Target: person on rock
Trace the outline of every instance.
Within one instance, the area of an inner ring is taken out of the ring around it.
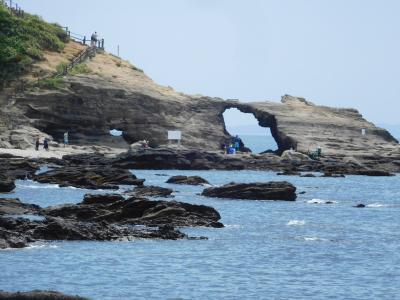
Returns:
[[[39,149],[40,141],[39,137],[37,137],[35,143],[35,150],[38,151]]]
[[[238,135],[236,135],[233,142],[234,144],[235,150],[238,151],[240,150],[241,139],[240,138]]]
[[[69,143],[69,135],[68,131],[64,133],[64,147],[66,147]]]
[[[43,144],[43,149],[46,149],[44,150],[49,151],[49,145],[48,140],[49,139],[45,138]]]

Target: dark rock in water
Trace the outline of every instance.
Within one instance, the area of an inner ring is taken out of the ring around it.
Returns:
[[[279,200],[294,201],[296,198],[296,188],[289,182],[284,181],[282,182],[252,183],[230,183],[220,187],[213,187],[205,189],[202,193],[203,196],[222,198],[242,199],[263,200]]]
[[[172,189],[155,186],[142,186],[140,187],[136,187],[133,191],[134,194],[138,196],[158,197],[171,197],[171,195],[173,191]]]
[[[39,214],[41,210],[42,209],[38,206],[33,204],[27,204],[23,203],[18,199],[4,198],[0,198],[0,215],[12,215],[33,214]]]
[[[136,185],[140,186],[143,185],[144,179],[137,179],[136,176],[127,170],[104,166],[89,166],[85,167],[71,166],[64,167],[34,176],[35,180],[42,183],[51,183],[58,184],[61,186],[71,186],[90,189],[118,189],[118,185]]]
[[[330,201],[326,201],[325,204],[334,204],[334,202]]]
[[[21,248],[34,241],[47,240],[114,240],[142,238],[163,239],[177,239],[188,238],[188,236],[174,228],[180,226],[205,226],[218,228],[224,226],[219,221],[220,215],[214,208],[206,206],[172,201],[153,201],[143,198],[132,197],[127,199],[115,194],[104,195],[86,195],[81,203],[60,205],[41,209],[37,206],[21,203],[17,200],[10,202],[15,204],[18,213],[23,212],[18,210],[26,208],[29,213],[39,212],[46,218],[38,220],[0,216],[0,248]],[[6,212],[10,211],[8,204]]]
[[[302,191],[297,194],[306,194],[306,191]]]
[[[66,295],[59,292],[54,291],[32,290],[34,291],[22,292],[12,292],[0,291],[0,299],[15,300],[88,300],[88,298],[84,298],[79,296],[76,296]]]
[[[367,206],[364,204],[358,204],[355,206],[352,207],[359,208],[364,208]]]
[[[315,177],[317,177],[313,174],[311,173],[308,173],[300,175],[300,177],[312,177],[310,178]]]
[[[320,177],[324,177],[339,178],[343,178],[346,176],[343,174],[336,174],[328,172],[326,172]]]
[[[110,199],[110,195],[97,195],[96,201],[89,204],[85,201],[77,204],[68,204],[49,207],[43,210],[45,215],[53,217],[60,217],[68,219],[75,219],[81,221],[96,222],[105,221],[109,223],[119,223],[130,224],[159,226],[167,224],[174,226],[200,226],[219,227],[222,225],[218,222],[220,215],[214,208],[202,205],[197,205],[173,201],[154,201],[143,198],[132,197],[126,200],[122,199],[118,201],[107,204],[108,199]],[[101,201],[102,196],[105,200]]]
[[[354,172],[354,175],[374,176],[395,176],[395,175],[391,173],[386,171],[376,170],[358,170]]]
[[[209,184],[209,182],[201,177],[199,176],[183,176],[179,175],[177,176],[173,176],[169,178],[166,182],[166,183],[181,184],[194,185],[198,185]]]
[[[15,180],[11,178],[2,174],[0,174],[0,192],[11,192],[16,187],[14,181]]]

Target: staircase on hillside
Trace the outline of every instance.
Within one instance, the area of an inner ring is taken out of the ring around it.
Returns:
[[[69,71],[77,65],[81,63],[90,58],[92,58],[96,56],[97,50],[96,46],[88,46],[82,51],[67,65],[60,71],[55,75],[55,77],[59,77],[67,75]]]

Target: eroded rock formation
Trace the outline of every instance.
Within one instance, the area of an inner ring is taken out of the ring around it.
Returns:
[[[82,202],[77,204],[66,204],[49,207],[43,209],[35,205],[22,203],[17,199],[0,199],[0,249],[7,248],[19,248],[26,247],[28,243],[45,240],[113,240],[142,238],[161,239],[176,239],[189,238],[174,227],[191,226],[224,227],[219,221],[221,215],[212,207],[173,201],[156,201],[134,196],[127,199],[118,194],[94,195],[87,194]],[[42,219],[32,219],[28,216],[21,215],[40,215]]]
[[[291,148],[303,153],[314,150],[318,147],[322,147],[322,153],[327,157],[339,158],[345,162],[351,160],[361,161],[379,159],[387,159],[400,165],[400,147],[396,139],[391,136],[389,132],[365,120],[356,109],[333,108],[316,105],[302,98],[283,96],[281,103],[267,101],[263,102],[245,103],[201,96],[191,96],[176,92],[171,89],[157,85],[144,74],[127,63],[107,54],[100,54],[88,63],[88,67],[93,71],[89,74],[64,77],[65,87],[57,90],[38,90],[24,93],[9,99],[6,112],[14,128],[30,126],[50,135],[56,140],[61,140],[64,132],[69,130],[71,142],[75,144],[97,144],[129,147],[129,144],[145,139],[150,141],[151,146],[168,145],[167,130],[182,130],[182,147],[202,149],[216,150],[230,138],[224,125],[223,113],[226,109],[236,108],[245,113],[252,113],[263,127],[270,127],[273,136],[277,142],[279,154]],[[123,131],[123,137],[112,137],[109,133],[110,128]],[[8,138],[3,136],[3,142],[12,143],[11,134]],[[21,146],[21,136],[13,144]]]

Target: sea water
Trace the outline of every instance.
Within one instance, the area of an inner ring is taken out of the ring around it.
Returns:
[[[278,149],[277,144],[274,138],[270,135],[264,134],[266,135],[240,135],[240,137],[245,145],[247,147],[252,150],[253,153],[260,153],[267,150],[276,150]]]
[[[134,172],[139,178],[145,178],[147,184],[168,187],[174,190],[174,200],[212,206],[220,212],[225,228],[183,228],[182,230],[192,236],[207,236],[209,240],[137,240],[129,242],[93,242],[87,241],[35,243],[24,249],[9,249],[0,251],[0,290],[15,291],[38,289],[48,289],[89,297],[93,299],[400,299],[400,177],[374,177],[348,176],[344,178],[309,178],[278,176],[273,172],[253,171],[201,171],[139,170]],[[286,180],[294,184],[300,193],[296,202],[216,199],[199,196],[204,187],[198,186],[175,185],[165,183],[169,176],[178,175],[201,175],[213,185],[221,185],[232,181],[243,182]],[[71,188],[59,188],[55,185],[41,184],[30,181],[17,181],[16,191],[0,197],[18,197],[24,202],[34,203],[43,206],[79,202],[85,193],[94,191]],[[365,203],[367,208],[353,208],[358,203]],[[333,204],[323,204],[329,200]]]

